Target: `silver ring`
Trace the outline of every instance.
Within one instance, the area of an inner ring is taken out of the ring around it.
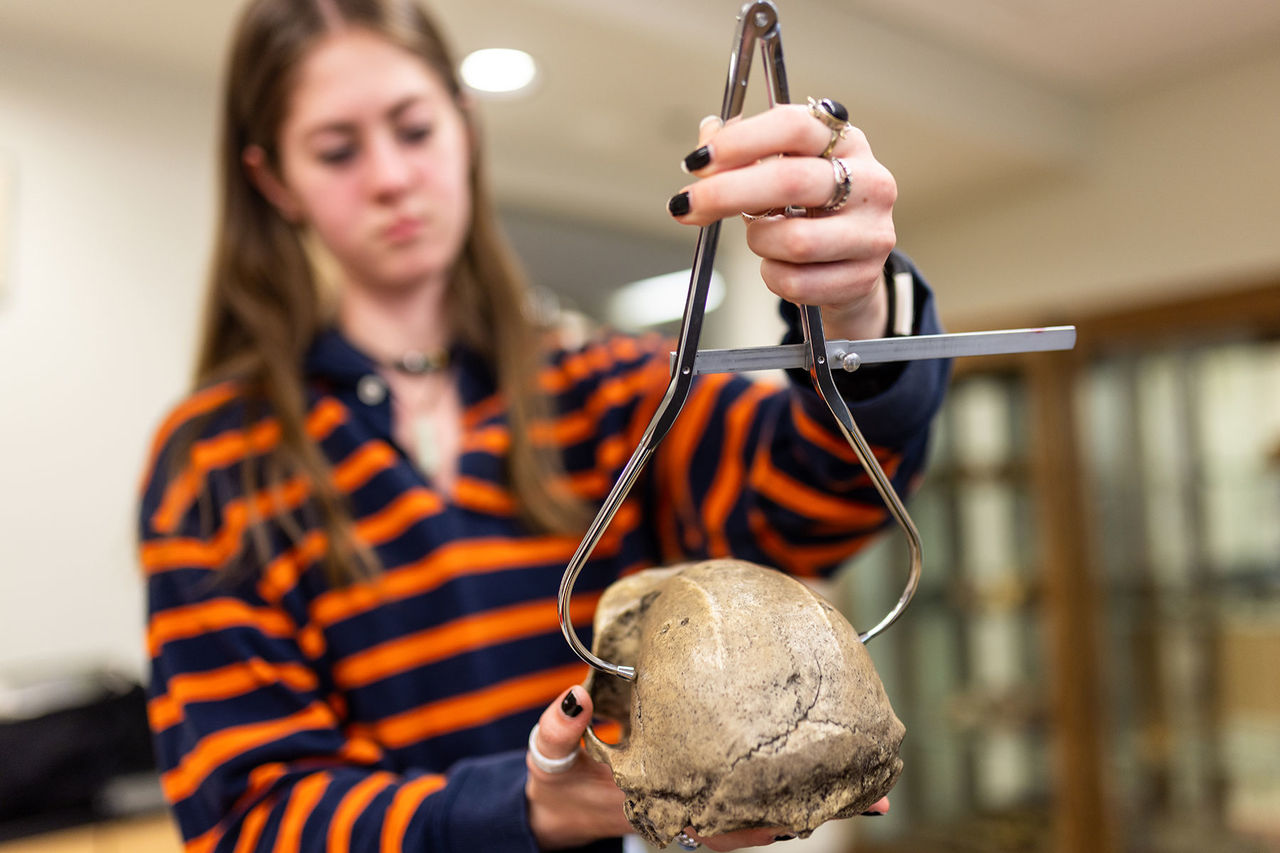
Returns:
[[[743,212],[739,215],[747,222],[753,222],[778,216],[782,214],[782,210],[778,208],[772,208],[758,214],[754,214]]]
[[[676,845],[685,850],[696,850],[701,846],[700,842],[696,841],[683,831],[681,831],[673,839]]]
[[[568,771],[576,761],[582,749],[580,744],[569,755],[559,758],[550,758],[541,753],[536,744],[537,737],[539,730],[539,724],[535,724],[530,733],[528,744],[528,755],[534,766],[548,774],[557,775]]]
[[[806,213],[810,217],[817,217],[829,215],[839,210],[848,203],[852,190],[852,182],[850,169],[842,158],[831,158],[835,183],[831,197],[821,208],[809,208]]]
[[[845,137],[852,130],[847,109],[841,104],[833,99],[825,98],[819,100],[809,97],[807,100],[809,113],[824,124],[831,131],[831,136],[826,147],[818,156],[825,158],[829,158],[839,141]]]

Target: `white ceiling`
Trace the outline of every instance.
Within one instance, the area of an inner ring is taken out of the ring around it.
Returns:
[[[1275,46],[1280,39],[1280,2],[1270,0],[777,0],[792,97],[825,96],[842,100],[900,183],[899,219],[923,216],[961,195],[983,194],[1028,177],[1065,174],[1087,154],[1097,107]],[[541,82],[530,98],[485,102],[483,114],[501,200],[510,207],[647,233],[652,239],[693,242],[665,216],[664,201],[685,182],[677,162],[694,145],[697,119],[719,109],[739,0],[434,0],[460,54],[482,46],[521,47],[534,55],[541,65]],[[212,82],[239,0],[0,0],[0,41],[112,57]],[[763,92],[758,63],[752,93]]]

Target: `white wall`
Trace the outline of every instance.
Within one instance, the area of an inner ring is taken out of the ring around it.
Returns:
[[[1105,110],[1098,116],[1095,152],[1078,171],[1051,183],[1011,190],[948,216],[900,223],[899,241],[921,264],[943,295],[944,317],[956,328],[981,328],[1009,317],[1025,317],[1031,322],[1068,322],[1104,305],[1140,303],[1169,295],[1234,287],[1249,279],[1280,278],[1280,50]]]
[[[10,213],[8,285],[0,296],[0,673],[107,663],[133,672],[142,666],[140,585],[134,559],[133,509],[148,436],[166,406],[176,401],[185,383],[211,206],[211,91],[141,70],[81,57],[50,57],[3,49],[0,53],[0,150],[13,165],[16,178]]]

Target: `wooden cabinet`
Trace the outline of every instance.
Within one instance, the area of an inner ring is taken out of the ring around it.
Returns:
[[[894,628],[869,646],[908,734],[902,751],[906,765],[889,818],[861,828],[862,850],[965,851],[1256,851],[1280,849],[1280,283],[1219,297],[1077,319],[1081,340],[1073,352],[961,361],[940,425],[929,474],[910,507],[925,540],[925,575],[916,601]],[[904,550],[891,531],[870,557],[853,563],[840,579],[840,598],[856,626],[870,624],[895,596],[905,568]]]

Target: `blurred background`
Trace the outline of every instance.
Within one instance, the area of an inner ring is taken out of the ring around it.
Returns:
[[[926,580],[908,615],[870,648],[908,735],[891,815],[823,831],[809,849],[892,851],[1280,851],[1280,4],[1272,0],[955,0],[777,0],[792,94],[841,99],[899,182],[898,240],[935,286],[945,325],[954,331],[1074,322],[1081,334],[1074,352],[959,362],[927,482],[911,505],[925,539]],[[0,840],[0,850],[175,850],[173,831],[156,819],[140,713],[142,603],[133,550],[133,504],[151,430],[186,388],[212,221],[214,109],[223,51],[237,0],[0,0],[0,622]],[[622,322],[610,306],[631,282],[688,267],[695,237],[664,213],[702,116],[718,111],[738,0],[435,0],[460,57],[480,47],[522,48],[535,58],[538,76],[525,92],[478,99],[502,215],[547,306],[598,322]],[[727,298],[709,317],[704,346],[773,343],[780,328],[736,222],[727,222],[720,256]],[[896,598],[906,560],[893,535],[843,572],[829,593],[865,628]],[[87,712],[113,760],[91,768],[69,733]],[[67,725],[35,749],[30,726],[53,718]],[[762,107],[763,75],[757,66],[748,110]],[[58,790],[42,803],[18,793]],[[84,820],[88,829],[45,833]]]

